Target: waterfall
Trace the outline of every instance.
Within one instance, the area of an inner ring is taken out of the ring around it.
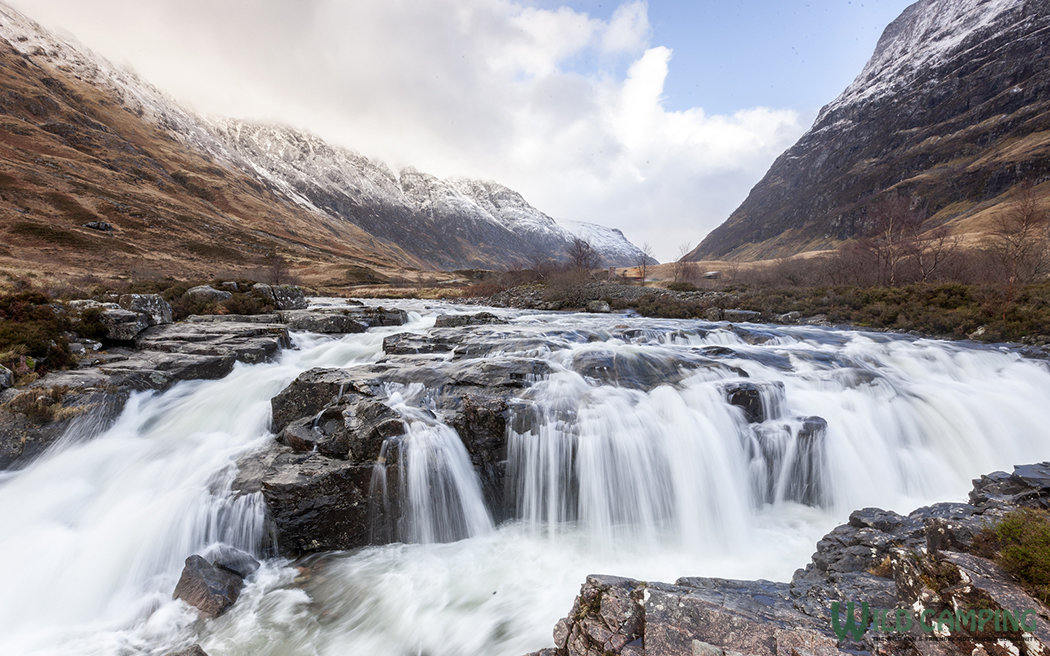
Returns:
[[[415,384],[406,389],[388,385],[388,403],[407,420],[405,434],[387,440],[382,447],[382,462],[374,467],[370,493],[382,495],[386,516],[395,518],[397,530],[394,534],[400,541],[418,543],[447,542],[480,535],[493,529],[492,519],[484,503],[478,479],[462,441],[454,429],[438,421],[432,412],[411,404],[422,396],[423,385]],[[388,471],[391,461],[396,462],[399,508],[391,508]]]
[[[326,656],[345,653],[516,656],[548,645],[550,628],[568,609],[584,575],[598,571],[661,581],[688,575],[784,579],[807,561],[817,539],[855,508],[874,505],[905,511],[929,502],[964,499],[972,476],[1050,457],[1050,368],[996,348],[810,328],[741,328],[690,321],[519,313],[501,331],[503,352],[546,360],[552,373],[518,392],[508,418],[505,496],[513,518],[495,527],[469,451],[420,385],[389,386],[385,402],[401,414],[406,431],[387,440],[373,473],[371,501],[391,523],[376,527],[376,540],[401,542],[310,559],[292,566],[264,550],[265,512],[259,495],[235,497],[229,491],[237,460],[271,441],[269,400],[307,368],[365,366],[383,357],[382,338],[397,331],[426,331],[434,322],[415,313],[409,325],[335,339],[298,335],[297,347],[273,363],[238,367],[224,380],[183,383],[160,395],[135,395],[115,423],[92,438],[74,436],[24,470],[0,474],[0,576],[8,593],[0,597],[0,653],[97,655],[162,653],[197,640],[211,656]],[[229,614],[207,624],[170,598],[185,557],[223,543],[248,551],[265,561]],[[602,369],[598,355],[609,355],[614,370]]]

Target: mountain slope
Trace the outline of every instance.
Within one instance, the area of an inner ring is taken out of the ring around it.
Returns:
[[[1043,182],[1050,173],[1050,4],[1040,0],[919,0],[885,29],[873,56],[860,75],[837,99],[823,108],[809,132],[779,158],[729,219],[706,237],[687,259],[762,259],[827,248],[868,229],[883,196],[900,194],[915,197],[927,212],[927,228],[946,224],[954,233],[978,236],[988,230],[995,213],[1011,200],[1011,192],[1024,181]]]
[[[219,145],[215,155],[231,157],[241,168],[262,178],[305,206],[346,220],[383,239],[397,244],[408,252],[440,269],[525,267],[537,259],[564,259],[569,245],[576,233],[530,205],[519,193],[494,182],[465,179],[446,180],[409,168],[396,173],[385,165],[348,150],[330,145],[317,137],[295,129],[230,120],[212,122],[209,129]],[[587,235],[606,265],[624,266],[636,263],[642,253],[617,230],[597,227]]]
[[[24,274],[80,274],[101,277],[139,277],[155,275],[206,276],[258,269],[268,253],[278,252],[296,262],[332,266],[347,262],[394,268],[421,264],[395,246],[379,241],[355,225],[304,209],[277,191],[191,145],[210,138],[195,120],[151,87],[59,41],[11,9],[0,5],[0,253],[5,268]],[[113,229],[105,231],[88,228],[85,223],[106,221]]]
[[[468,180],[443,180],[408,168],[396,174],[385,165],[296,130],[225,119],[206,120],[187,111],[153,87],[80,46],[57,37],[0,2],[0,37],[4,44],[4,97],[0,110],[12,121],[2,154],[11,168],[0,181],[12,199],[0,203],[3,212],[23,215],[18,253],[47,263],[62,245],[38,244],[59,230],[69,244],[98,244],[103,237],[117,237],[106,267],[168,270],[183,257],[197,273],[245,266],[271,250],[287,251],[303,265],[318,264],[325,267],[344,257],[375,268],[500,268],[525,266],[537,259],[564,259],[574,233],[527,203],[518,193],[494,183]],[[58,188],[87,220],[103,217],[116,228],[115,235],[102,235],[62,218],[63,213],[31,199]],[[608,265],[633,264],[641,253],[616,230],[596,229],[596,249]],[[125,214],[138,218],[168,209],[165,239],[155,240],[149,230],[132,232]],[[79,153],[43,165],[29,153],[56,147]],[[78,259],[62,255],[63,266],[74,266]],[[86,171],[104,161],[105,172]],[[43,106],[34,104],[37,97],[49,99]],[[117,255],[128,250],[130,263]]]

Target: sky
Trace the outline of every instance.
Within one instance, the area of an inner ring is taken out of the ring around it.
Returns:
[[[636,244],[648,243],[661,262],[676,258],[729,216],[779,155],[805,133],[820,107],[834,99],[860,73],[884,28],[911,2],[907,0],[626,0],[8,0],[33,19],[77,39],[118,64],[128,67],[196,112],[293,125],[397,168],[409,166],[434,174],[492,179],[521,192],[526,200],[554,218],[587,221],[619,228]]]

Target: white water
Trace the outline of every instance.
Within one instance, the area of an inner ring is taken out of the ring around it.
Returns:
[[[301,573],[278,559],[269,559],[228,614],[207,624],[170,596],[185,558],[221,541],[258,554],[262,517],[254,498],[230,502],[227,492],[235,459],[266,443],[270,399],[305,368],[363,364],[381,357],[381,338],[399,328],[332,340],[304,337],[278,363],[239,367],[224,380],[183,384],[159,396],[134,398],[115,426],[93,440],[71,442],[20,472],[0,478],[0,654],[157,654],[198,640],[211,656],[368,654],[517,655],[548,645],[553,623],[567,613],[584,575],[600,572],[664,581],[687,575],[785,579],[807,562],[816,540],[854,508],[872,504],[904,511],[928,502],[963,498],[976,474],[1050,458],[1050,373],[1044,364],[1022,360],[1013,354],[950,344],[800,328],[778,330],[776,338],[762,346],[749,346],[728,330],[696,335],[696,323],[568,315],[524,315],[515,322],[517,333],[549,336],[542,348],[556,372],[527,393],[529,405],[510,436],[509,462],[517,520],[494,528],[455,432],[420,409],[426,398],[418,389],[394,390],[390,401],[410,419],[397,467],[411,506],[401,535],[421,544],[393,545],[316,559]],[[594,384],[566,368],[576,354],[595,347],[667,357],[715,344],[731,347],[740,355],[725,361],[750,373],[750,380],[784,383],[779,417],[758,426],[745,425],[740,410],[723,403],[720,386],[736,375],[703,368],[678,385],[643,391]],[[823,416],[829,426],[810,473],[823,492],[824,508],[790,501],[800,424],[794,417]],[[614,336],[617,324],[654,329],[634,345]],[[557,327],[594,331],[597,343],[553,333]],[[433,320],[417,319],[407,329],[425,330]]]

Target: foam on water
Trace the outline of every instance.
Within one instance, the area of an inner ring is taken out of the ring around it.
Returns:
[[[381,357],[384,335],[433,327],[433,311],[416,302],[411,324],[333,339],[304,336],[275,363],[237,367],[225,380],[183,383],[163,394],[135,396],[114,426],[92,439],[72,439],[22,471],[0,476],[0,578],[0,654],[158,654],[198,640],[211,656],[377,654],[518,655],[550,644],[550,632],[588,573],[612,573],[650,580],[672,580],[685,575],[785,579],[807,562],[816,540],[854,508],[873,505],[907,511],[926,502],[964,499],[972,476],[1050,457],[1050,370],[1006,351],[933,341],[805,328],[734,328],[684,321],[515,313],[506,334],[535,337],[522,347],[529,356],[546,358],[554,373],[525,391],[508,429],[507,496],[513,519],[495,527],[466,452],[455,431],[430,410],[426,389],[390,386],[387,401],[404,415],[409,430],[385,446],[397,450],[399,498],[406,500],[396,534],[407,543],[311,558],[301,570],[269,557],[229,613],[207,624],[170,596],[186,557],[221,542],[267,557],[260,549],[265,510],[256,496],[233,498],[229,491],[236,459],[270,441],[268,401],[300,373],[314,366],[364,366]],[[677,362],[712,356],[718,366],[694,366],[674,385],[618,387],[587,378],[573,369],[574,358],[600,347],[630,361]],[[741,408],[726,403],[725,385],[753,383],[762,391],[765,422],[748,424]],[[386,481],[378,467],[372,488],[381,495]]]

